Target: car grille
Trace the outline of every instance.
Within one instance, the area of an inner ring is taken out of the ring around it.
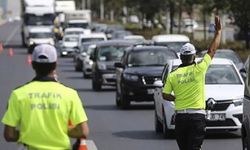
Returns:
[[[216,101],[216,103],[213,108],[213,109],[210,110],[214,111],[222,111],[226,110],[229,106],[231,103],[232,105],[232,100],[227,100],[225,101]]]
[[[232,119],[227,119],[224,121],[210,121],[206,120],[206,125],[209,127],[226,126],[236,126],[236,125]]]
[[[162,78],[158,76],[157,77],[155,76],[143,76],[142,79],[143,84],[146,85],[152,85],[156,80],[160,80]]]

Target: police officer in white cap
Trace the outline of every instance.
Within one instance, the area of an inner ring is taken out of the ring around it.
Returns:
[[[83,108],[82,101],[75,90],[65,86],[56,80],[56,75],[57,53],[55,47],[47,44],[43,44],[35,47],[34,51],[32,54],[32,66],[36,73],[35,78],[31,81],[24,85],[19,87],[12,91],[8,104],[7,110],[2,120],[3,124],[5,124],[4,135],[6,141],[13,142],[18,142],[29,149],[50,150],[60,149],[62,150],[71,149],[70,138],[87,138],[89,131],[87,120],[88,122],[87,116]],[[73,127],[68,126],[70,121]]]
[[[195,48],[192,44],[188,43],[183,46],[180,50],[180,56],[182,63],[179,67],[168,75],[166,83],[163,89],[163,98],[168,101],[174,101],[175,103],[176,118],[175,119],[175,130],[177,143],[180,150],[200,150],[205,136],[205,126],[206,128],[205,117],[206,113],[205,108],[205,76],[206,72],[217,49],[220,43],[221,35],[221,23],[219,17],[215,16],[215,30],[216,30],[214,38],[209,48],[207,53],[202,61],[198,63],[195,62],[195,56],[196,52]]]

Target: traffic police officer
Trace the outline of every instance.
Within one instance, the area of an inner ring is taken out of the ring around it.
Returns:
[[[2,120],[5,125],[4,134],[6,141],[18,142],[27,147],[27,149],[50,150],[60,149],[64,150],[71,149],[71,146],[69,137],[76,138],[87,138],[89,131],[87,123],[87,117],[83,108],[82,103],[76,91],[57,82],[55,68],[56,70],[57,54],[56,50],[52,45],[43,44],[35,47],[32,57],[32,66],[36,73],[36,77],[30,82],[12,91],[8,104],[7,110]],[[68,124],[69,120],[75,127],[68,128]]]
[[[202,61],[198,63],[194,63],[196,51],[193,45],[189,43],[185,44],[180,50],[181,55],[180,56],[182,63],[179,67],[168,75],[166,83],[163,89],[163,98],[166,100],[175,102],[175,108],[176,112],[175,125],[176,140],[180,150],[200,150],[205,134],[205,125],[206,127],[205,118],[206,113],[205,108],[205,75],[211,61],[220,43],[221,35],[221,25],[219,17],[215,16],[215,35],[213,40],[209,48],[207,53]]]

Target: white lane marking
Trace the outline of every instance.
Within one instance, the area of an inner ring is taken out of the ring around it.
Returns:
[[[88,150],[98,150],[93,140],[86,140]]]
[[[10,35],[5,42],[4,45],[8,45],[10,41],[15,35],[19,28],[19,26],[17,26],[14,31],[13,29]]]

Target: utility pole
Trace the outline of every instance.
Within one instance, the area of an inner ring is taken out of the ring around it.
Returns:
[[[82,9],[86,9],[86,0],[82,0]]]
[[[103,20],[104,20],[104,4],[103,0],[100,0],[100,19]]]
[[[7,5],[8,1],[6,0],[1,0],[0,2],[0,6],[2,10],[2,14],[1,14],[0,18],[4,18],[4,20],[7,16],[6,17],[7,13]]]

